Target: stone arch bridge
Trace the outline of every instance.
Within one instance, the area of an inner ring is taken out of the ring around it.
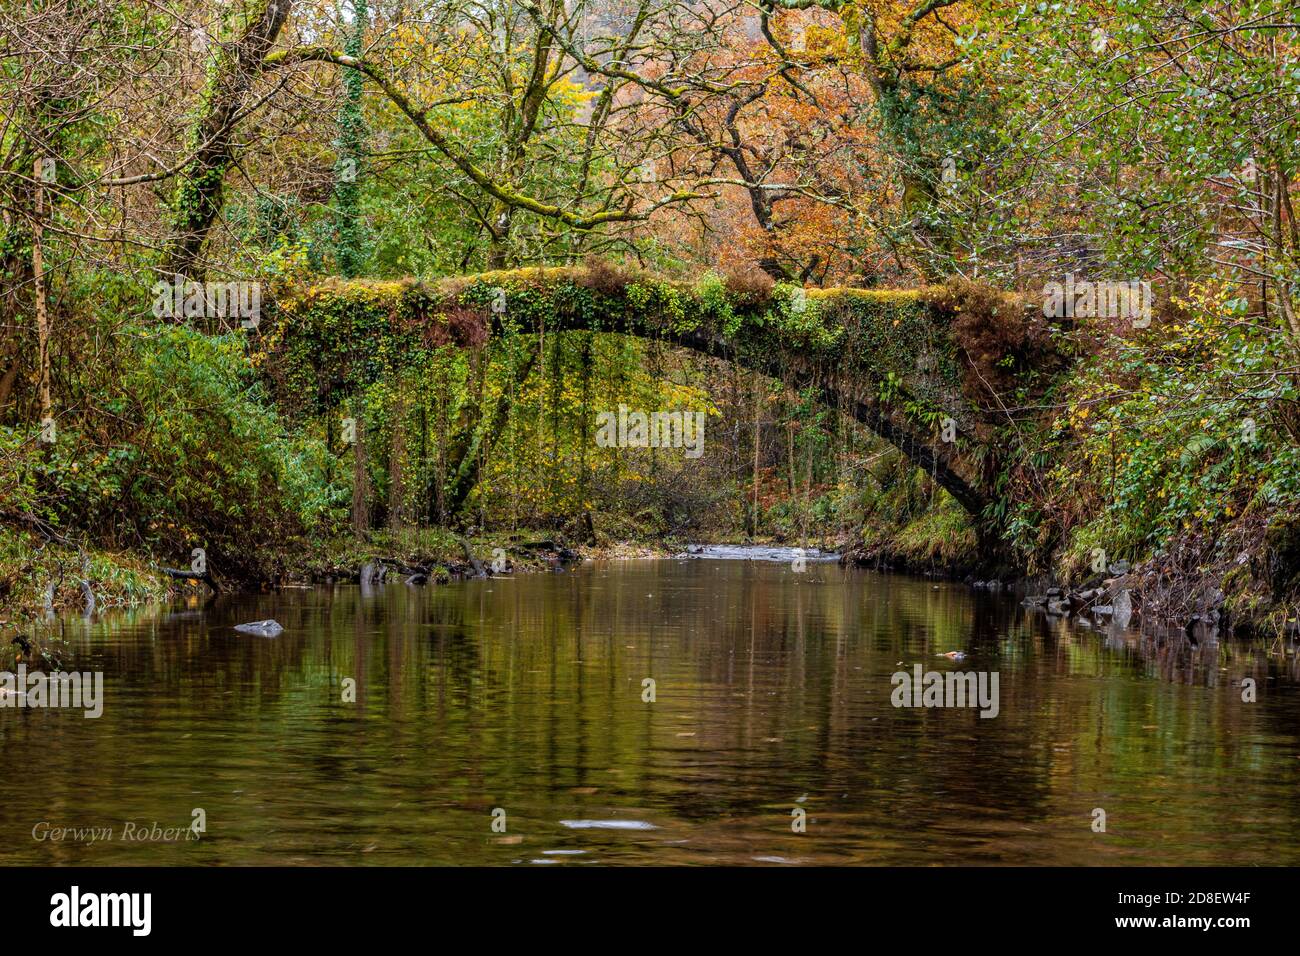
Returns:
[[[584,267],[512,270],[437,281],[330,281],[317,285],[272,288],[272,307],[261,328],[263,366],[282,396],[327,409],[357,384],[372,381],[424,347],[452,344],[475,348],[492,335],[583,330],[639,336],[733,362],[801,390],[813,389],[824,403],[851,416],[897,448],[944,489],[986,530],[994,520],[994,477],[1014,450],[1015,415],[1009,397],[1041,390],[1054,362],[1040,316],[1022,303],[991,288],[963,281],[911,290],[804,289],[759,281],[739,282],[711,274],[690,283],[602,264]]]

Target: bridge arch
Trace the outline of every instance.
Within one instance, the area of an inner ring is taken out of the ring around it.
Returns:
[[[801,390],[812,388],[825,405],[845,412],[896,447],[943,488],[982,526],[994,500],[990,479],[999,456],[998,437],[1009,421],[990,378],[1034,372],[1033,319],[1022,305],[985,287],[962,282],[911,290],[814,289],[727,280],[712,274],[690,283],[600,264],[593,266],[502,271],[431,282],[412,280],[328,280],[318,285],[283,285],[273,290],[273,307],[261,330],[263,367],[285,396],[318,409],[330,408],[357,383],[369,383],[423,348],[453,344],[474,348],[493,335],[581,330],[616,333],[655,340],[736,363]],[[978,330],[1000,311],[1003,347]]]

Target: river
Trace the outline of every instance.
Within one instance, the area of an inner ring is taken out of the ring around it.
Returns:
[[[540,866],[607,864],[1299,864],[1300,705],[1295,656],[1281,648],[1226,642],[1154,641],[1131,632],[1107,633],[1025,611],[1011,597],[928,580],[844,569],[835,564],[709,558],[587,563],[567,570],[417,588],[395,583],[364,592],[354,585],[226,597],[208,607],[152,610],[57,622],[80,670],[104,671],[103,714],[94,720],[73,709],[0,709],[5,778],[0,806],[0,864],[462,864]],[[973,707],[896,707],[893,674],[923,671],[997,674],[998,714],[985,718]],[[276,639],[235,633],[233,624],[274,617],[286,628]],[[1243,701],[1243,677],[1257,682],[1256,701]],[[203,831],[187,832],[200,809]]]

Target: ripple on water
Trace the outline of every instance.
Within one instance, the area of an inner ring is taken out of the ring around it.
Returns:
[[[561,825],[573,829],[633,830],[639,831],[655,830],[659,828],[645,821],[627,820],[560,820]]]

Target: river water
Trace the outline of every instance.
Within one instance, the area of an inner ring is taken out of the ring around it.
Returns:
[[[59,621],[78,669],[104,671],[104,714],[88,720],[77,710],[0,709],[5,779],[0,807],[0,863],[139,864],[478,864],[527,866],[605,864],[1298,864],[1300,694],[1294,653],[1264,645],[1153,640],[1054,621],[1021,609],[1014,599],[948,583],[852,570],[812,559],[797,573],[788,562],[698,559],[588,563],[569,570],[424,588],[347,586],[225,598],[214,605]],[[983,719],[973,707],[894,707],[892,676],[919,664],[924,671],[998,674],[998,716]],[[274,617],[286,628],[276,639],[238,634],[233,624]],[[185,838],[196,809],[203,810],[203,835]],[[1242,678],[1256,681],[1256,701],[1243,702]]]

